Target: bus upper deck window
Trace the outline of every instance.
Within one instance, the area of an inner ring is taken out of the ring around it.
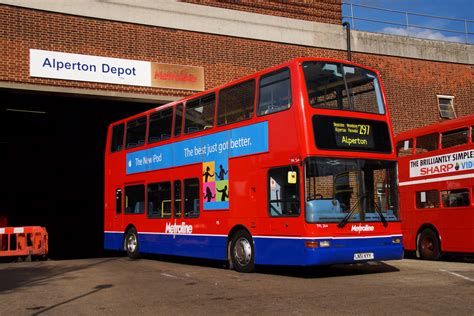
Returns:
[[[432,134],[424,135],[416,138],[416,154],[435,150],[439,149],[438,148],[438,133],[434,133]]]
[[[120,151],[123,149],[124,127],[124,123],[114,126],[112,129],[111,150],[111,152],[115,152]]]
[[[458,146],[463,145],[468,143],[468,138],[469,132],[468,128],[462,128],[464,129],[460,129],[452,131],[442,133],[441,140],[442,144],[442,148],[446,148]]]
[[[288,68],[274,72],[261,78],[259,84],[259,100],[257,112],[259,116],[284,110],[289,108],[292,102],[291,95],[290,72]]]
[[[149,128],[148,142],[151,143],[163,140],[169,139],[171,136],[172,122],[173,108],[166,108],[168,109],[161,110],[157,112],[150,115]]]
[[[214,93],[207,95],[187,102],[185,110],[185,121],[184,125],[185,133],[187,134],[200,131],[205,129],[212,128],[214,124],[214,119],[215,103],[216,99]]]
[[[412,154],[413,146],[413,140],[411,139],[407,139],[409,140],[404,140],[397,143],[396,147],[397,151],[397,156],[401,157],[408,156]]]
[[[219,98],[217,110],[217,125],[223,125],[241,121],[251,118],[253,114],[255,91],[255,80],[250,80],[224,89],[219,92]]]
[[[137,147],[145,144],[146,130],[147,120],[146,116],[144,116],[139,118],[131,120],[127,122],[126,145],[126,149]]]
[[[174,119],[174,136],[180,136],[181,134],[182,125],[183,111],[183,104],[181,103],[176,106],[175,114]]]

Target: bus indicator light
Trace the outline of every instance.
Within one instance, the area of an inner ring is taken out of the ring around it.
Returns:
[[[316,241],[306,241],[305,243],[305,247],[308,248],[318,248],[318,242]]]

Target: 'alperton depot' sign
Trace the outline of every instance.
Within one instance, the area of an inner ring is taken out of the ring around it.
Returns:
[[[116,84],[153,87],[202,91],[204,90],[204,71],[203,67],[188,66],[165,64],[143,61],[76,54],[30,49],[30,76],[35,77],[70,80]]]

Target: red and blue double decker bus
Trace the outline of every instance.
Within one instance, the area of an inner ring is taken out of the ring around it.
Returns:
[[[403,251],[397,192],[396,157],[388,109],[379,73],[367,67],[345,61],[315,58],[299,58],[291,61],[114,123],[109,128],[105,162],[105,249],[126,250],[131,259],[142,253],[151,253],[225,260],[239,272],[253,271],[256,264],[305,266],[401,259]]]
[[[442,254],[474,255],[474,115],[442,122],[405,132],[397,135],[397,150],[399,161],[399,182],[400,202],[402,209],[403,230],[405,251],[414,251],[419,258],[430,260],[435,260],[441,258]]]

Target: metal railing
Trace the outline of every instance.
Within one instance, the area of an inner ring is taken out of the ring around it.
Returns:
[[[474,32],[469,30],[474,28],[474,20],[460,19],[423,14],[382,8],[359,4],[355,4],[348,2],[343,2],[343,21],[351,22],[351,26],[353,29],[373,32],[386,33],[405,36],[457,42],[469,44],[474,44]],[[439,21],[449,22],[460,25],[460,29],[455,29],[436,27],[423,25],[418,23],[412,22],[415,18],[427,20],[425,22],[436,20]],[[372,31],[373,28],[365,29],[356,22],[365,22],[393,26],[387,31]],[[384,14],[392,14],[391,18],[403,19],[403,22],[399,22],[387,20],[364,17],[364,15],[370,15],[370,12],[376,12]],[[360,14],[354,14],[354,8],[361,9]],[[344,15],[345,8],[349,8],[350,15]],[[446,36],[447,33],[454,36]],[[419,30],[423,30],[421,33]],[[433,32],[437,32],[435,35]]]

